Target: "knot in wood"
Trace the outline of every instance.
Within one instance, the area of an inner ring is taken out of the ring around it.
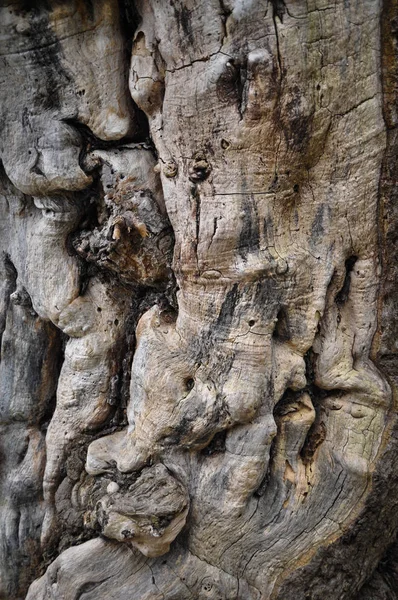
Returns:
[[[197,154],[193,159],[189,167],[189,179],[195,183],[206,180],[209,175],[211,171],[211,167],[207,159],[201,154]]]
[[[168,178],[172,178],[176,176],[178,171],[178,167],[175,161],[171,160],[164,164],[163,169],[163,174]]]

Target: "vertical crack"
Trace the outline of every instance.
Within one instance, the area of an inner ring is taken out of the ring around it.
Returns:
[[[15,267],[10,258],[7,254],[4,254],[3,260],[4,274],[4,289],[2,295],[0,298],[0,363],[1,361],[1,347],[3,334],[6,326],[6,317],[10,301],[10,297],[13,292],[15,292],[17,285],[17,272]]]
[[[271,0],[273,9],[272,17],[276,39],[277,57],[278,64],[279,70],[279,83],[281,84],[283,74],[282,65],[282,61],[280,47],[280,43],[278,29],[276,19],[279,18],[280,22],[283,23],[283,17],[286,11],[286,9],[283,1],[279,0]]]

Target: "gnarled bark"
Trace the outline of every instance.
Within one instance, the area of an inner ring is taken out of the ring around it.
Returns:
[[[35,6],[16,1],[0,8],[2,71],[11,84],[2,87],[1,208],[2,283],[1,308],[2,454],[2,597],[33,600],[69,598],[168,599],[314,599],[396,598],[394,542],[398,525],[394,498],[397,490],[395,393],[397,373],[395,338],[395,239],[396,109],[395,0],[312,1],[246,0],[88,2],[51,0]]]

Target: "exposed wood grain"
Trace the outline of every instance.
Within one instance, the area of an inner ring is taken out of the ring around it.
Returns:
[[[395,0],[216,0],[50,1],[38,5],[14,1],[0,6],[0,92],[1,154],[0,195],[1,474],[0,597],[11,600],[78,599],[347,600],[397,598],[394,542],[398,525],[394,499],[398,491],[395,398],[398,367],[396,357],[396,156],[397,8]]]

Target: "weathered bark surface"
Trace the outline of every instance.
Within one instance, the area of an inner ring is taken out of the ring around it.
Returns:
[[[1,346],[0,597],[7,599],[241,599],[398,599],[396,494],[398,490],[395,390],[398,384],[396,239],[397,105],[397,0],[209,0],[51,1],[34,3],[11,1],[0,5],[1,236],[0,319]]]

